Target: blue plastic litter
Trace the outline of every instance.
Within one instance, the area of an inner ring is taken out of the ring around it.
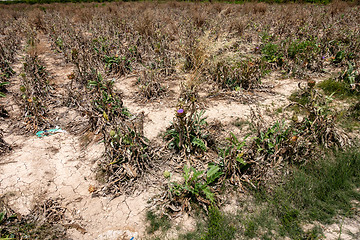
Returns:
[[[60,129],[62,128],[57,127],[56,128],[42,131],[38,131],[36,134],[37,137],[41,138],[43,137],[52,135],[58,133],[65,132],[65,130]]]
[[[135,240],[135,238],[133,237],[129,240]]]

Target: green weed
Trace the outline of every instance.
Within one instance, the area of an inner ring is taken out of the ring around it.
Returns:
[[[306,41],[294,40],[290,45],[288,49],[288,56],[292,59],[294,59],[299,62],[302,61],[307,61],[311,60],[314,55],[318,56],[320,49],[319,47],[314,40],[304,40]]]
[[[132,68],[131,67],[131,60],[125,56],[121,57],[122,56],[104,56],[104,58],[103,60],[105,64],[105,66],[108,70],[110,72],[117,73],[115,74],[123,75],[127,73],[131,72]]]
[[[233,239],[235,235],[236,229],[233,223],[232,223],[225,217],[223,213],[220,212],[218,208],[212,206],[209,210],[209,216],[207,230],[205,234],[202,238],[203,240],[207,240],[228,239]]]
[[[332,156],[328,154],[328,157],[314,161],[309,162],[307,165],[294,169],[293,174],[288,178],[283,186],[278,186],[271,195],[265,194],[265,201],[270,203],[269,208],[273,212],[273,216],[281,223],[279,230],[282,235],[290,235],[294,240],[301,236],[318,234],[316,230],[306,233],[302,230],[301,226],[303,222],[312,221],[318,221],[326,223],[331,223],[336,215],[344,215],[352,210],[351,200],[355,199],[359,201],[360,195],[355,189],[360,186],[359,176],[360,164],[360,153],[356,150],[351,150],[346,152],[339,152]]]
[[[308,231],[303,231],[303,225],[315,221],[326,224],[334,222],[334,217],[338,216],[351,215],[353,211],[353,205],[352,200],[360,201],[360,194],[357,190],[360,186],[360,152],[356,149],[349,149],[349,150],[336,152],[327,154],[326,157],[319,159],[313,159],[306,164],[298,167],[292,167],[289,175],[284,177],[281,185],[274,185],[267,189],[252,190],[257,201],[253,202],[244,202],[239,214],[234,215],[217,212],[211,212],[215,210],[209,207],[209,216],[205,223],[199,221],[196,232],[192,232],[181,236],[180,239],[229,239],[223,236],[231,237],[238,236],[241,238],[251,238],[258,237],[262,239],[271,239],[282,238],[287,236],[293,239],[321,239],[323,235],[321,228],[316,225]],[[250,205],[257,210],[252,213],[248,211],[247,205]],[[211,238],[211,236],[216,236],[216,238]]]
[[[333,79],[327,79],[329,80],[325,80],[318,84],[319,87],[324,90],[325,93],[329,95],[332,94],[335,96],[342,98],[344,98],[349,97],[353,95],[352,93],[347,86],[347,84],[346,83],[337,81]]]
[[[224,178],[228,178],[231,182],[235,184],[235,183],[239,184],[242,173],[251,166],[251,161],[248,161],[244,156],[246,144],[246,137],[243,141],[239,141],[237,137],[232,133],[230,133],[230,137],[226,139],[228,144],[223,148],[219,148],[219,155],[220,161],[219,165],[224,173]]]
[[[279,149],[279,146],[288,139],[291,129],[285,126],[285,122],[283,120],[282,122],[276,121],[273,125],[266,130],[264,131],[260,131],[258,135],[254,139],[254,141],[257,147],[257,151],[260,152],[264,151],[268,153],[269,154],[273,154],[275,153],[275,149]]]

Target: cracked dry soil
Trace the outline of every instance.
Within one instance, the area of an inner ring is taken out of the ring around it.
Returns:
[[[89,190],[90,186],[97,186],[96,173],[99,158],[103,157],[104,147],[100,142],[94,142],[85,148],[82,146],[80,136],[70,133],[71,131],[60,133],[42,138],[38,138],[35,134],[21,135],[12,133],[23,119],[19,114],[19,108],[14,100],[20,84],[18,74],[12,80],[8,97],[2,100],[12,117],[8,120],[1,122],[5,141],[12,146],[13,150],[0,158],[0,196],[5,196],[9,204],[17,214],[24,215],[29,214],[35,205],[49,198],[60,199],[62,206],[66,208],[66,218],[75,223],[74,227],[69,223],[68,235],[70,239],[129,239],[133,237],[138,238],[139,234],[144,232],[143,214],[147,206],[148,199],[155,194],[153,189],[149,189],[144,193],[138,192],[131,196],[123,196],[113,199],[102,197],[93,197]],[[40,57],[46,63],[46,67],[52,77],[51,81],[57,94],[65,94],[64,86],[68,83],[67,74],[72,71],[71,66],[65,64],[63,59],[57,56],[50,49],[50,45],[45,36],[40,36],[40,42],[42,46]],[[81,123],[81,116],[74,111],[65,107],[53,106],[56,116],[54,124],[58,125],[67,130],[66,126],[75,122]],[[21,73],[23,55],[21,52],[18,56],[18,61],[13,67],[16,72]],[[18,123],[13,123],[14,119]]]

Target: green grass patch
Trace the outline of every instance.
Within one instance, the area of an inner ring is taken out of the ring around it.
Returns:
[[[351,201],[352,199],[360,200],[360,193],[354,189],[360,187],[360,152],[357,150],[350,150],[346,152],[339,152],[320,160],[313,161],[302,167],[294,169],[292,176],[288,178],[284,185],[276,188],[272,194],[264,194],[263,196],[265,201],[270,203],[269,208],[273,210],[274,217],[281,223],[279,228],[281,235],[287,235],[295,239],[297,239],[305,234],[301,228],[301,224],[305,222],[318,221],[325,223],[331,223],[336,215],[348,215],[351,211],[352,206]]]
[[[161,216],[161,217],[156,215],[154,212],[150,211],[148,211],[146,215],[146,219],[149,223],[147,230],[148,233],[151,234],[159,230],[163,231],[164,232],[170,229],[171,225],[169,220],[167,216],[165,215]]]
[[[187,234],[180,235],[179,239],[194,240],[207,240],[230,239],[235,239],[236,227],[236,221],[229,215],[222,213],[219,209],[215,207],[211,207],[209,210],[208,218],[205,224],[200,222],[197,225],[197,230],[193,232],[185,233]]]
[[[206,221],[199,220],[196,231],[180,236],[180,239],[233,239],[235,238],[246,239],[258,238],[263,239],[278,239],[286,236],[292,239],[321,239],[323,236],[322,231],[320,226],[314,225],[309,231],[304,231],[303,226],[308,223],[312,223],[316,221],[326,224],[333,223],[336,216],[351,216],[353,209],[352,200],[356,200],[360,201],[360,192],[356,190],[360,185],[360,153],[358,149],[353,149],[341,152],[330,153],[325,157],[321,159],[315,159],[302,166],[290,168],[292,174],[284,178],[282,185],[277,186],[273,186],[272,190],[254,190],[255,201],[245,201],[239,213],[235,214],[225,214],[211,207]]]
[[[325,94],[330,95],[332,94],[337,97],[341,99],[344,99],[350,97],[360,97],[360,96],[359,92],[354,91],[350,89],[348,84],[342,81],[338,81],[333,79],[327,79],[329,80],[325,80],[318,84],[318,87],[322,89],[325,93]]]
[[[338,117],[340,125],[342,128],[349,132],[353,132],[355,130],[360,130],[360,101],[351,104],[349,108],[340,112]]]
[[[303,93],[299,91],[295,91],[297,92],[292,93],[289,98],[290,101],[300,103],[298,104],[304,105],[308,104],[310,101],[310,93],[306,92]],[[294,109],[297,110],[299,111],[299,109]]]

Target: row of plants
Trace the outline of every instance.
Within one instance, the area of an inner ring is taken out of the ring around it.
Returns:
[[[209,159],[207,165],[204,161],[199,165],[196,161],[191,164],[184,164],[181,180],[173,181],[174,172],[164,171],[163,175],[168,181],[158,204],[159,209],[148,212],[147,218],[149,222],[148,233],[162,237],[171,226],[170,220],[183,211],[194,214],[197,221],[196,230],[179,236],[179,239],[211,239],[243,237],[250,239],[260,235],[266,239],[289,237],[294,238],[319,239],[324,235],[319,224],[332,223],[337,214],[349,216],[356,213],[351,200],[360,198],[356,188],[358,184],[359,153],[356,149],[357,144],[339,127],[335,118],[340,114],[330,107],[332,99],[316,90],[314,81],[309,81],[306,86],[299,85],[299,90],[288,107],[288,113],[293,114],[290,120],[277,121],[269,126],[258,111],[253,110],[250,124],[252,131],[241,140],[233,133],[225,140],[220,140],[221,146],[209,146],[217,151],[217,159]],[[164,136],[169,148],[174,149],[184,157],[202,154],[211,149],[207,146],[210,137],[207,127],[206,118],[196,122],[196,117],[204,115],[201,111],[190,111],[184,107],[177,111],[173,122]],[[249,191],[255,198],[252,203],[243,202],[243,208],[234,213],[223,213],[219,210],[224,203],[224,194],[230,194],[234,188],[243,191]],[[303,225],[313,223],[313,221],[321,221],[308,230],[303,230]],[[195,140],[204,143],[198,146],[191,143]],[[189,106],[196,106],[196,97]],[[249,214],[247,207],[252,209]]]
[[[212,6],[205,4],[197,5],[176,3],[168,4],[158,4],[156,9],[144,7],[152,3],[130,4],[121,4],[112,4],[99,7],[89,6],[86,10],[80,9],[75,16],[81,21],[75,21],[66,16],[68,9],[66,5],[61,9],[54,10],[51,6],[45,11],[39,13],[40,21],[53,40],[54,47],[63,52],[67,59],[74,62],[83,61],[91,65],[105,66],[108,71],[118,76],[122,76],[138,70],[144,71],[148,69],[153,70],[165,77],[178,73],[190,73],[196,69],[203,78],[211,80],[221,88],[234,90],[240,88],[248,89],[258,86],[265,73],[279,67],[283,69],[285,74],[301,77],[323,73],[328,66],[346,66],[348,61],[358,61],[359,55],[357,46],[359,42],[356,24],[356,7],[351,7],[345,4],[337,7],[322,7],[307,9],[300,5],[296,8],[292,6],[277,7],[265,4],[262,11],[256,11],[246,5],[240,5],[225,11],[223,18],[216,15],[224,9],[223,5]],[[220,37],[229,39],[234,44],[217,52],[216,39]],[[245,51],[255,56],[249,59],[243,59],[243,50],[237,47],[246,42],[253,48]],[[252,15],[262,15],[266,21],[261,22]],[[184,11],[175,11],[178,4]],[[183,66],[180,72],[176,65]],[[242,30],[239,37],[239,26]],[[139,13],[146,8],[144,14]],[[74,60],[74,52],[78,55]]]
[[[50,79],[51,77],[45,66],[45,64],[39,57],[37,50],[39,40],[37,39],[37,35],[34,30],[29,29],[27,33],[27,43],[25,47],[27,52],[24,57],[23,62],[22,72],[20,75],[20,86],[18,100],[23,111],[23,117],[25,124],[25,130],[35,132],[44,129],[49,128],[51,124],[48,118],[49,116],[48,109],[49,101],[51,97],[51,90]]]
[[[11,19],[8,21],[4,21],[0,23],[0,34],[1,38],[0,45],[0,98],[5,98],[8,91],[7,87],[11,84],[10,80],[12,76],[16,74],[11,65],[16,61],[16,54],[20,46],[20,38],[16,36],[19,34],[17,28],[18,21],[15,19]],[[2,132],[0,132],[0,155],[1,155],[7,152],[11,149],[11,146],[4,141],[2,137]],[[10,117],[8,111],[4,105],[0,104],[0,118],[6,118]]]

